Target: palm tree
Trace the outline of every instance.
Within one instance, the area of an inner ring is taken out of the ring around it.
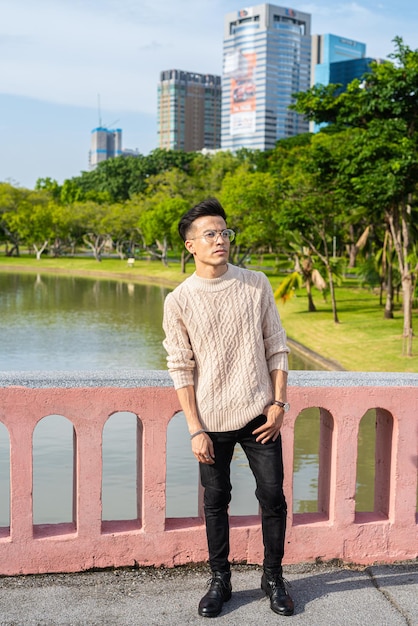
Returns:
[[[307,290],[308,302],[308,312],[316,312],[316,307],[313,300],[312,291],[312,287],[315,287],[324,294],[327,285],[324,279],[318,270],[314,266],[314,260],[311,254],[304,248],[303,257],[301,260],[300,254],[295,254],[295,270],[284,279],[274,293],[275,299],[281,299],[284,303],[294,294],[295,290],[304,286]]]

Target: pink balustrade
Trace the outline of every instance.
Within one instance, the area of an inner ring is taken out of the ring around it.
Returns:
[[[138,565],[169,566],[205,561],[207,556],[203,517],[166,519],[166,460],[167,426],[180,407],[167,375],[162,372],[128,372],[112,376],[108,374],[82,375],[0,374],[0,419],[10,435],[10,527],[0,528],[0,575],[80,571],[89,569]],[[291,372],[289,394],[291,407],[282,430],[285,468],[285,489],[289,510],[285,563],[338,559],[363,564],[413,559],[418,555],[417,481],[418,436],[418,376],[405,374],[365,374],[342,372]],[[74,515],[72,524],[33,525],[33,491],[32,436],[37,423],[47,415],[63,415],[73,424],[75,436],[74,455]],[[108,417],[118,411],[128,411],[138,415],[138,517],[131,521],[102,521],[102,432]],[[320,408],[320,428],[318,491],[318,512],[293,514],[292,477],[295,422],[302,411],[311,407]],[[356,514],[356,471],[359,424],[369,409],[376,409],[374,511]],[[262,545],[259,515],[231,517],[231,557],[236,562],[262,563]]]

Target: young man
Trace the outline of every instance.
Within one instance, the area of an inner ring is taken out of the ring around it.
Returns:
[[[231,596],[231,580],[229,556],[229,525],[228,508],[231,498],[230,465],[235,444],[239,443],[245,452],[256,481],[256,493],[261,509],[264,556],[261,587],[270,598],[271,609],[281,615],[293,615],[294,606],[283,581],[282,566],[287,509],[283,489],[283,468],[280,430],[285,412],[289,409],[286,396],[288,363],[285,331],[282,327],[270,284],[264,274],[239,268],[228,263],[230,245],[236,233],[227,227],[225,213],[218,200],[211,198],[195,206],[181,218],[178,228],[187,250],[195,257],[195,272],[166,297],[164,311],[164,325],[168,368],[188,424],[193,454],[199,462],[201,483],[204,488],[204,507],[210,566],[212,574],[209,590],[200,601],[198,611],[201,616],[216,617]]]

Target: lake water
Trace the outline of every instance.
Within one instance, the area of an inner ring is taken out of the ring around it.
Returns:
[[[161,324],[164,298],[170,289],[163,287],[142,285],[137,283],[67,277],[45,274],[0,273],[0,323],[1,343],[0,370],[9,371],[105,370],[121,368],[166,369],[166,363]],[[51,523],[72,521],[72,469],[73,457],[71,424],[62,416],[47,416],[34,431],[34,523]],[[136,454],[135,443],[136,416],[128,413],[119,413],[110,418],[104,430],[103,461],[103,519],[131,519],[136,517]],[[197,515],[198,472],[197,464],[191,453],[187,428],[183,414],[173,417],[168,432],[167,485],[167,517]],[[306,418],[306,426],[301,432],[296,448],[294,483],[294,511],[316,510],[319,421],[314,409]],[[235,515],[256,513],[258,508],[254,493],[254,481],[242,450],[237,447],[232,467],[233,498],[230,512]],[[0,525],[9,525],[9,456],[9,444],[6,428],[0,424],[0,502],[4,503],[0,511]],[[292,353],[290,359],[290,369],[318,369],[317,365]]]

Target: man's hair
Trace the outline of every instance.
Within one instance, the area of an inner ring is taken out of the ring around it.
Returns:
[[[215,198],[209,198],[196,205],[184,214],[180,220],[178,226],[178,231],[181,238],[185,241],[187,240],[187,235],[196,219],[203,216],[221,216],[226,222],[226,214],[220,202]]]

